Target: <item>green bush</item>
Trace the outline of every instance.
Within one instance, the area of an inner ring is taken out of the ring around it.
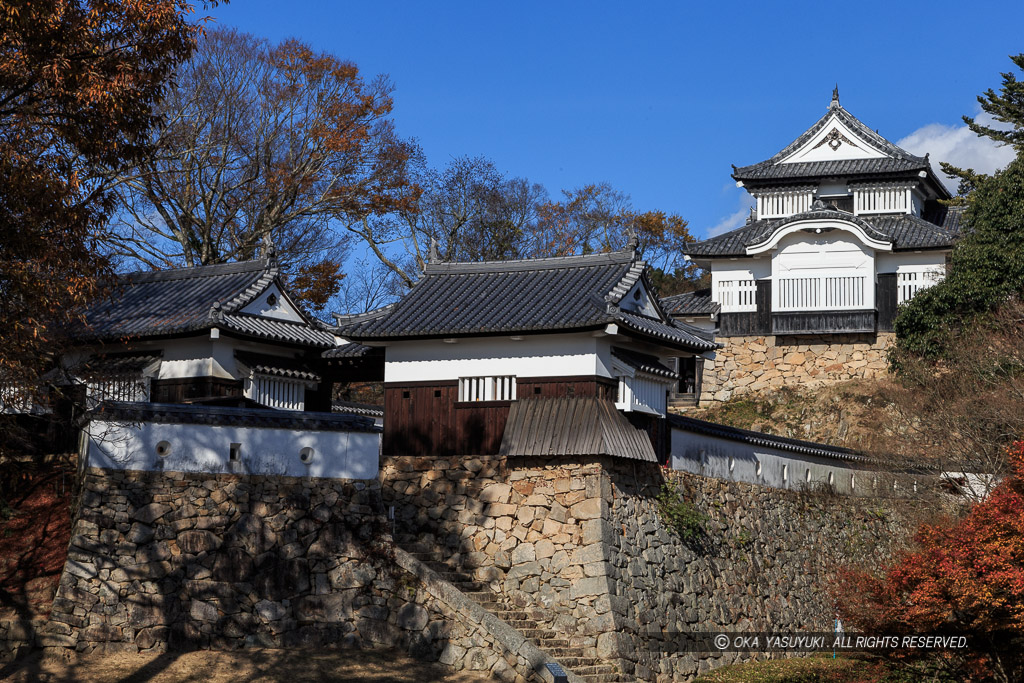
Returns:
[[[707,519],[694,505],[684,499],[684,492],[677,482],[666,480],[663,484],[657,498],[659,512],[665,525],[684,540],[693,540],[704,533],[704,525]]]

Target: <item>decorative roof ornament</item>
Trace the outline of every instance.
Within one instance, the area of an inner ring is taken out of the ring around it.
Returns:
[[[812,204],[809,210],[812,211],[829,211],[834,210],[830,206],[820,199],[816,199]]]
[[[637,232],[634,227],[630,226],[627,230],[627,234],[628,238],[626,248],[629,251],[634,251],[634,258],[639,248],[639,238]]]
[[[219,321],[223,319],[223,313],[221,309],[221,304],[218,302],[213,302],[210,309],[209,315],[209,319]]]
[[[751,224],[757,220],[756,208],[752,206],[750,209],[746,222],[747,224]]]
[[[262,247],[261,249],[263,257],[268,261],[268,265],[275,266],[277,265],[277,257],[276,250],[271,233],[269,231],[262,237]]]
[[[829,109],[834,109],[840,107],[839,93],[838,89],[838,85],[836,82],[832,95],[831,101],[829,105]]]
[[[433,237],[431,239],[427,260],[429,264],[438,264],[442,262],[439,254],[439,248],[437,239]]]

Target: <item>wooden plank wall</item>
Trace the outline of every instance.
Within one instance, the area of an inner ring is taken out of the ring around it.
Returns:
[[[495,455],[499,452],[511,401],[458,402],[458,380],[384,385],[385,409],[383,444],[383,455]],[[591,396],[614,400],[618,385],[613,379],[592,377],[526,378],[517,381],[517,398]]]
[[[897,310],[897,273],[879,273],[877,277],[876,296],[876,306],[878,313],[878,331],[892,332]]]

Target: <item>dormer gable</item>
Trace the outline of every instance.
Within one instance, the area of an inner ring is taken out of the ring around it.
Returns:
[[[652,318],[659,319],[663,319],[660,311],[643,278],[641,278],[622,298],[619,303],[619,307],[623,310],[632,312]]]
[[[893,156],[880,150],[840,117],[837,111],[832,111],[822,126],[801,145],[777,163],[784,164],[864,159],[878,159]]]
[[[241,313],[300,323],[307,322],[297,307],[287,294],[283,292],[276,282],[271,284],[248,304],[240,309]]]

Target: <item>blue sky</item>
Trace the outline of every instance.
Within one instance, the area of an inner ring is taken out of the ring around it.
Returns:
[[[745,165],[770,157],[823,115],[836,82],[845,107],[869,126],[913,151],[991,171],[1011,158],[965,131],[959,116],[978,112],[976,95],[1000,83],[1000,73],[1012,67],[1008,55],[1024,52],[1024,3],[902,2],[817,3],[789,2],[728,3],[492,2],[340,2],[237,0],[208,12],[218,22],[276,41],[293,36],[358,64],[364,75],[388,74],[395,85],[394,121],[401,135],[418,139],[432,165],[442,168],[452,157],[485,155],[504,173],[542,183],[551,193],[603,180],[631,196],[637,210],[659,209],[685,217],[697,237],[726,230],[745,216],[744,194],[730,178],[730,164]]]

